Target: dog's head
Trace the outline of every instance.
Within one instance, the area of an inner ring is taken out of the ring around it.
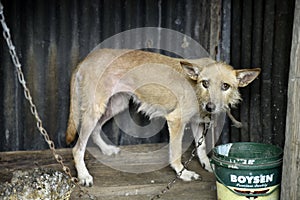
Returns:
[[[229,106],[233,106],[237,104],[241,99],[240,94],[238,90],[239,87],[245,87],[250,83],[258,76],[260,72],[260,68],[235,70],[231,66],[224,63],[218,62],[212,62],[207,65],[203,65],[203,61],[198,64],[196,59],[193,63],[186,61],[181,61],[181,65],[184,70],[183,70],[187,77],[194,86],[199,103],[200,109],[201,112],[214,114],[226,110]]]

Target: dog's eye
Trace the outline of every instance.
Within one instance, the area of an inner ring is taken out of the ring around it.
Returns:
[[[209,86],[209,81],[207,80],[202,80],[202,86],[207,89]]]
[[[230,85],[226,83],[222,83],[221,88],[223,91],[227,91],[230,87]]]

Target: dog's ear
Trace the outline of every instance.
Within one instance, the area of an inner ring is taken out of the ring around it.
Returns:
[[[193,80],[197,80],[200,72],[199,68],[198,68],[193,64],[186,61],[180,61],[180,63],[182,67],[183,68],[185,73]]]
[[[261,70],[260,68],[255,68],[253,69],[248,69],[234,70],[236,71],[236,75],[237,79],[239,82],[238,86],[240,87],[244,87],[248,85],[250,83],[260,74]]]

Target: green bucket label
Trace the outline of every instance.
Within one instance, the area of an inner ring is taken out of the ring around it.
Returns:
[[[274,180],[274,173],[271,174],[254,176],[246,176],[240,175],[230,174],[230,182],[238,187],[243,187],[250,188],[255,187],[253,188],[267,187],[268,185],[268,183],[272,183]]]
[[[252,169],[248,170],[242,169],[244,170],[234,169],[228,168],[220,166],[213,166],[217,180],[229,186],[244,188],[261,188],[273,186],[279,184],[281,180],[281,167],[274,168],[270,169],[258,170],[254,170]]]

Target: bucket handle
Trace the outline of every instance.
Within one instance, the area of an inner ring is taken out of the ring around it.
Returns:
[[[211,167],[215,176],[216,176],[217,180],[218,181],[228,189],[232,192],[240,196],[245,196],[245,193],[238,192],[232,189],[225,184],[216,173],[214,167],[212,166],[212,162],[210,162]],[[271,192],[262,194],[247,194],[247,196],[252,197],[266,196],[272,194],[279,186],[279,184],[275,186]]]

